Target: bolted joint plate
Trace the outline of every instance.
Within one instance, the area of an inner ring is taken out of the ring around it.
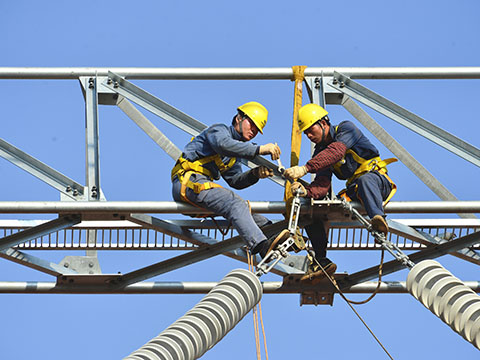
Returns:
[[[89,275],[97,274],[101,274],[101,269],[98,260],[98,258],[90,256],[67,256],[58,264],[65,268],[73,270],[80,274],[91,274]]]
[[[121,275],[115,274],[108,274],[86,275],[77,275],[62,275],[57,277],[57,286],[80,287],[92,287],[99,286],[108,290],[108,286],[112,284],[118,283],[121,279]]]
[[[98,104],[103,105],[116,105],[119,95],[114,91],[103,85],[103,83],[108,81],[108,77],[104,76],[97,76],[97,84]],[[86,88],[91,88],[91,84],[90,79],[93,77],[80,77],[79,79],[84,97],[85,95]]]
[[[305,292],[300,294],[300,306],[305,305],[329,305],[333,306],[334,294],[332,293],[322,293],[313,291],[311,292]]]
[[[294,292],[296,291],[300,293],[300,305],[333,305],[334,294],[336,290],[332,283],[327,278],[323,278],[314,285],[313,285],[308,282],[301,282],[300,279],[304,274],[291,274],[283,277],[283,283],[279,290],[280,291],[284,290],[285,291]],[[340,281],[345,278],[348,274],[335,274],[335,280]]]

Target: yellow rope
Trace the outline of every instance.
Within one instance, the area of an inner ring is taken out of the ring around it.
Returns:
[[[260,318],[261,324],[263,336],[264,344],[266,359],[267,360],[268,360],[268,352],[267,348],[266,335],[263,320],[261,305],[261,302],[258,303]]]
[[[257,359],[261,360],[261,347],[260,343],[259,324],[259,318],[261,324],[263,336],[266,360],[268,360],[268,353],[267,349],[266,336],[263,320],[261,306],[261,301],[253,309],[254,330],[255,336],[256,349]],[[247,250],[247,259],[248,267],[249,271],[254,272],[253,261],[253,257]]]

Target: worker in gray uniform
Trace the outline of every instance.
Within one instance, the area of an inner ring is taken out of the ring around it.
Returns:
[[[273,171],[265,166],[259,166],[243,173],[240,158],[251,160],[258,155],[270,155],[272,160],[277,160],[281,152],[277,144],[270,143],[263,145],[258,145],[248,142],[256,136],[258,132],[262,133],[267,121],[268,111],[263,105],[257,102],[249,102],[239,106],[230,126],[223,124],[214,124],[203,131],[187,144],[172,170],[172,195],[175,200],[185,202],[201,208],[207,209],[218,215],[225,217],[243,238],[252,255],[259,253],[262,257],[279,242],[274,238],[268,240],[260,228],[271,223],[268,219],[258,214],[251,214],[248,202],[243,199],[231,190],[223,187],[215,182],[222,177],[233,189],[243,189],[257,183],[259,179],[273,176]]]

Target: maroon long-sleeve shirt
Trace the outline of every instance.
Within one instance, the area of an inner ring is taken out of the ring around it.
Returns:
[[[324,149],[314,153],[314,157],[306,163],[306,167],[309,173],[317,173],[317,175],[312,183],[306,187],[307,192],[307,196],[316,199],[324,198],[327,194],[331,186],[331,171],[322,171],[327,170],[344,157],[346,153],[347,149],[346,145],[341,142],[335,141],[326,146]]]

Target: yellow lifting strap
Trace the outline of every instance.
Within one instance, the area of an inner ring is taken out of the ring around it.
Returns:
[[[304,77],[304,72],[307,66],[292,66],[293,76],[291,80],[295,82],[294,87],[294,95],[293,118],[291,137],[291,143],[290,166],[295,166],[299,164],[299,159],[301,147],[302,134],[299,130],[298,122],[297,120],[298,116],[298,112],[302,104],[302,93]],[[288,204],[293,197],[290,190],[290,182],[286,180],[285,188],[284,201]],[[289,214],[288,207],[287,205],[287,214]]]
[[[299,127],[297,119],[298,117],[298,112],[302,105],[302,90],[304,78],[304,72],[307,66],[292,66],[293,74],[293,78],[291,80],[295,82],[294,89],[294,97],[293,118],[291,138],[291,153],[290,166],[294,166],[299,164],[299,158],[301,146],[302,134],[299,130]]]

